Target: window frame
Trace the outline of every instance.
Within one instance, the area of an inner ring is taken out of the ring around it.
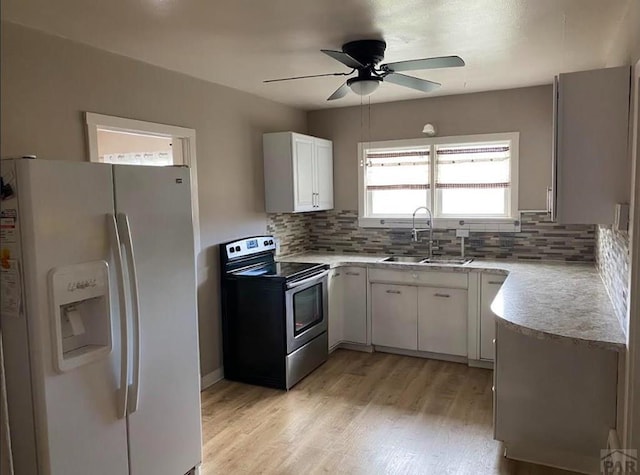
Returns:
[[[190,169],[191,187],[192,219],[194,230],[194,245],[196,262],[198,262],[198,256],[201,250],[198,189],[197,163],[196,156],[196,130],[188,128],[101,114],[85,111],[85,117],[88,159],[91,162],[100,163],[98,152],[98,129],[129,133],[141,133],[145,135],[155,135],[159,137],[171,138],[174,143],[180,143],[181,147],[174,148],[174,164],[186,166]],[[124,167],[133,165],[120,165]]]
[[[365,186],[366,170],[364,166],[364,152],[369,149],[366,147],[361,149],[359,143],[359,151],[361,167],[362,180],[361,193],[363,201],[365,208],[359,206],[359,216],[361,209],[365,209],[372,204],[369,199]],[[427,147],[412,140],[404,140],[400,141],[374,142],[377,144],[396,142],[402,142],[404,145],[388,147],[389,149],[394,151],[411,150],[418,148],[427,148]],[[435,184],[433,173],[433,162],[434,158],[432,154],[432,147],[429,145],[429,193],[432,197],[431,190]],[[399,214],[389,215],[377,214],[375,215],[367,215],[366,219],[387,219],[391,217],[406,217],[411,218],[411,214],[407,215]],[[388,148],[384,146],[375,146],[376,150],[382,150]],[[434,203],[428,203],[432,206]]]
[[[434,228],[465,227],[491,225],[498,229],[510,231],[518,227],[519,214],[518,201],[518,186],[519,132],[434,137],[402,140],[395,140],[358,143],[358,167],[359,171],[358,188],[358,215],[360,227],[393,228],[411,227],[412,216],[403,214],[385,215],[367,215],[367,209],[368,203],[365,182],[366,173],[365,162],[365,151],[384,149],[397,150],[405,148],[429,148],[430,166],[429,176],[430,180],[431,210],[433,214]],[[438,202],[437,191],[435,185],[437,174],[436,167],[437,157],[435,151],[436,145],[472,144],[499,141],[510,141],[510,194],[508,201],[509,216],[442,216],[437,213],[441,206]]]

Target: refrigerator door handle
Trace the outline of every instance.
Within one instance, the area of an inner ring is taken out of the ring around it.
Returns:
[[[121,357],[120,380],[120,386],[117,392],[118,405],[117,410],[117,416],[121,419],[125,418],[127,413],[128,383],[129,362],[128,339],[128,325],[123,265],[121,246],[121,242],[117,226],[116,218],[114,214],[107,214],[107,221],[113,254],[115,259],[115,266],[117,277],[120,321],[120,338],[121,342],[120,347]]]
[[[130,393],[128,396],[128,413],[131,414],[137,411],[139,400],[140,384],[140,366],[141,346],[140,323],[140,315],[138,285],[135,257],[133,247],[130,225],[128,217],[125,213],[118,213],[117,218],[118,228],[123,238],[123,242],[125,250],[130,289],[131,301],[131,305],[133,316],[132,320],[135,334],[134,338],[133,359],[133,381],[129,389]]]

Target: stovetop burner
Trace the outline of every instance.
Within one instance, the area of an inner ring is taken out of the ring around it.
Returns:
[[[277,277],[289,280],[300,274],[306,273],[315,268],[322,268],[323,264],[311,263],[285,262],[271,262],[269,263],[265,263],[249,268],[241,269],[232,273],[233,275],[240,276],[265,277]]]

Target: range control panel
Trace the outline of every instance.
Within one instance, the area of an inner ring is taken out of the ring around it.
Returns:
[[[255,237],[247,238],[229,243],[225,245],[226,253],[229,260],[241,257],[245,257],[267,251],[275,251],[276,247],[276,239],[272,236],[257,236]]]

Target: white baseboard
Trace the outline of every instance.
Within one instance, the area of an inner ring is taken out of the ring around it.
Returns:
[[[480,360],[475,360],[469,359],[467,364],[471,367],[475,367],[480,368],[493,370],[494,368],[494,364],[492,361]]]
[[[201,377],[201,392],[223,379],[224,375],[222,366],[221,367]]]
[[[369,345],[360,344],[344,342],[341,342],[338,346],[338,348],[346,349],[347,350],[365,352],[369,353],[373,353],[373,347]]]
[[[510,459],[522,461],[530,463],[539,464],[560,469],[573,471],[585,474],[595,474],[600,473],[599,458],[572,453],[546,447],[534,447],[528,444],[528,446],[504,443],[505,457]]]
[[[396,348],[374,345],[374,351],[416,357],[420,358],[433,359],[458,363],[468,364],[468,360],[466,357],[421,351],[400,349]]]

